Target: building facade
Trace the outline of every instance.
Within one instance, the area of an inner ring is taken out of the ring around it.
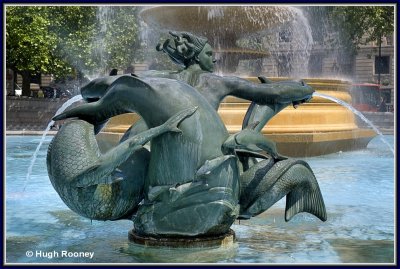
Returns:
[[[335,49],[327,48],[319,44],[314,44],[307,55],[302,51],[293,50],[290,41],[278,39],[280,43],[277,50],[270,51],[270,56],[263,60],[262,75],[269,77],[314,78],[341,79],[350,81],[355,84],[369,83],[380,84],[382,89],[386,92],[385,101],[390,108],[394,106],[396,92],[395,77],[395,53],[393,36],[382,38],[380,57],[379,56],[379,47],[375,42],[371,42],[365,45],[361,45],[358,49],[356,54],[351,55],[343,49]],[[250,67],[246,66],[247,70]]]

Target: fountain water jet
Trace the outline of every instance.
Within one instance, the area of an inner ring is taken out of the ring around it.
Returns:
[[[339,99],[337,99],[331,96],[322,94],[320,93],[314,93],[313,96],[316,96],[321,97],[326,99],[331,100],[347,108],[352,111],[352,112],[358,116],[365,122],[370,126],[371,126],[374,131],[378,134],[384,144],[386,144],[388,147],[392,152],[394,155],[394,150],[388,142],[384,139],[383,134],[373,123],[369,120],[359,111],[349,104]]]
[[[51,127],[55,122],[51,120],[44,131],[40,141],[35,151],[32,156],[32,157],[28,171],[26,175],[26,179],[24,184],[23,191],[24,192],[26,188],[30,178],[31,173],[37,157],[37,155]],[[70,106],[76,102],[82,100],[82,96],[81,95],[77,95],[68,100],[56,111],[55,116],[61,113]]]

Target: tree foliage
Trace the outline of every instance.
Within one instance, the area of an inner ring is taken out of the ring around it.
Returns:
[[[137,56],[138,39],[137,8],[124,6],[21,6],[6,6],[6,61],[7,67],[12,69],[23,75],[24,82],[30,79],[28,75],[38,73],[50,73],[58,77],[64,77],[70,75],[101,75],[113,68],[124,69],[130,66]],[[29,82],[23,84],[24,88],[29,87]]]
[[[53,56],[49,53],[56,46],[57,40],[57,36],[47,30],[50,24],[48,17],[43,15],[46,13],[46,8],[42,7],[32,6],[25,7],[13,6],[6,9],[6,60],[7,66],[16,70],[37,71],[41,71],[46,72],[51,65]]]
[[[134,59],[140,57],[138,54],[138,48],[140,47],[139,36],[139,29],[137,21],[138,16],[136,7],[128,7],[107,7],[100,10],[100,14],[102,13],[109,14],[104,17],[106,21],[98,20],[101,24],[97,27],[100,28],[100,35],[97,40],[103,40],[103,46],[100,52],[104,49],[105,54],[106,67],[111,68],[120,68],[124,69],[128,67],[133,63]],[[95,44],[102,44],[99,42],[95,42]]]
[[[394,6],[381,6],[373,5],[365,6],[357,5],[355,6],[316,6],[304,7],[312,29],[314,39],[322,44],[333,48],[342,47],[346,48],[351,52],[356,52],[360,45],[373,41],[378,41],[384,36],[391,36],[394,31]]]
[[[52,52],[56,56],[58,61],[53,63],[53,70],[50,71],[60,77],[64,74],[57,72],[62,66],[68,67],[60,70],[65,71],[65,75],[74,73],[76,71],[81,72],[93,68],[91,57],[92,38],[96,25],[96,7],[82,6],[83,7],[75,6],[51,6],[47,8],[48,10],[48,17],[51,22],[48,29],[50,33],[54,33],[57,37],[57,43]]]
[[[340,29],[341,40],[348,41],[350,46],[356,48],[360,45],[373,41],[377,41],[379,43],[382,37],[392,35],[394,30],[394,6],[338,6],[333,9],[331,14],[333,22],[335,23],[336,29]]]

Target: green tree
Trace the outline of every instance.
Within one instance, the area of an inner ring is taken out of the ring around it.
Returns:
[[[382,37],[387,36],[392,36],[394,29],[394,6],[352,6],[346,7],[340,6],[342,7],[335,7],[331,14],[336,27],[340,30],[340,38],[347,48],[356,51],[360,44],[365,44],[374,41],[378,43],[378,50],[379,64],[382,65],[381,51],[382,41]],[[381,81],[381,75],[379,70],[378,75],[378,85]]]
[[[305,12],[310,24],[312,31],[314,40],[327,46],[336,47],[341,47],[349,50],[354,54],[361,45],[373,41],[379,42],[383,36],[392,36],[394,29],[394,6],[364,6],[358,5],[356,6],[317,6],[301,7]],[[334,33],[337,33],[337,39],[334,38]],[[330,39],[326,37],[331,36]]]
[[[121,70],[126,70],[139,55],[137,51],[140,45],[138,32],[139,32],[137,20],[138,16],[136,7],[121,6],[107,6],[91,7],[68,7],[66,13],[66,7],[52,7],[51,17],[54,22],[51,27],[51,31],[57,33],[59,42],[57,50],[57,54],[73,66],[76,72],[87,75],[104,75],[114,68]]]
[[[391,36],[394,31],[394,6],[338,6],[331,9],[330,15],[333,23],[340,35],[341,41],[348,47],[355,50],[362,44],[365,44],[372,41],[376,41],[380,45],[383,36]]]
[[[97,7],[96,18],[97,16],[95,33],[92,37],[91,59],[92,59],[94,65],[101,69],[96,72],[103,73],[107,73],[114,68],[124,70],[131,66],[134,63],[135,59],[140,59],[142,55],[139,53],[140,43],[139,36],[138,11],[139,13],[138,7],[120,6]]]
[[[51,22],[48,29],[50,32],[55,34],[57,38],[57,42],[52,53],[57,56],[58,62],[54,62],[52,73],[56,75],[56,77],[61,77],[85,70],[90,70],[94,68],[91,51],[93,46],[92,41],[92,37],[96,28],[96,7],[84,6],[50,6],[48,9],[48,17]],[[59,68],[61,67],[68,67],[66,68]]]
[[[23,80],[22,89],[22,95],[29,95],[30,91],[30,87],[31,75],[41,73],[51,73],[58,77],[66,76],[75,73],[73,62],[67,55],[78,55],[78,57],[89,50],[89,42],[85,43],[91,35],[93,31],[93,24],[95,16],[95,9],[92,7],[80,7],[68,6],[64,7],[56,6],[8,6],[6,9],[6,59],[7,67],[22,75]]]
[[[125,69],[138,57],[137,49],[139,45],[138,38],[137,7],[119,7],[115,6],[109,7],[83,6],[6,6],[6,66],[21,74],[23,78],[23,95],[29,95],[30,80],[31,74],[44,73],[52,73],[58,78],[70,75],[81,77],[85,74],[101,74],[112,68]]]
[[[48,29],[50,22],[44,15],[46,11],[46,7],[34,6],[23,7],[17,6],[11,6],[6,8],[6,61],[7,67],[21,74],[23,78],[23,95],[29,95],[30,79],[32,73],[41,72],[46,72],[53,62],[52,55],[48,52],[52,51],[56,43],[56,36],[49,32]]]

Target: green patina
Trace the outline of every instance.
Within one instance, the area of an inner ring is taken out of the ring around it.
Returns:
[[[324,202],[315,176],[306,162],[289,159],[279,154],[273,141],[268,140],[259,132],[273,116],[288,105],[297,105],[310,100],[314,90],[303,82],[289,81],[270,83],[267,78],[260,77],[261,83],[255,83],[233,76],[218,76],[212,73],[214,64],[212,49],[207,40],[185,32],[171,32],[172,38],[157,46],[157,50],[165,52],[173,61],[185,68],[180,71],[148,71],[137,74],[111,76],[95,79],[81,89],[82,96],[88,102],[56,116],[55,120],[74,118],[63,126],[50,145],[47,160],[49,176],[53,185],[65,203],[74,211],[88,218],[105,220],[132,219],[136,234],[162,237],[220,235],[228,232],[230,227],[237,218],[250,218],[262,213],[287,194],[285,219],[289,220],[298,212],[310,212],[325,222],[326,214]],[[94,136],[109,118],[122,113],[137,112],[143,118],[128,130],[117,146],[105,154],[101,154]],[[217,112],[220,102],[229,95],[253,101],[243,123],[243,131],[230,136]],[[142,146],[149,141],[151,145],[150,152]]]

